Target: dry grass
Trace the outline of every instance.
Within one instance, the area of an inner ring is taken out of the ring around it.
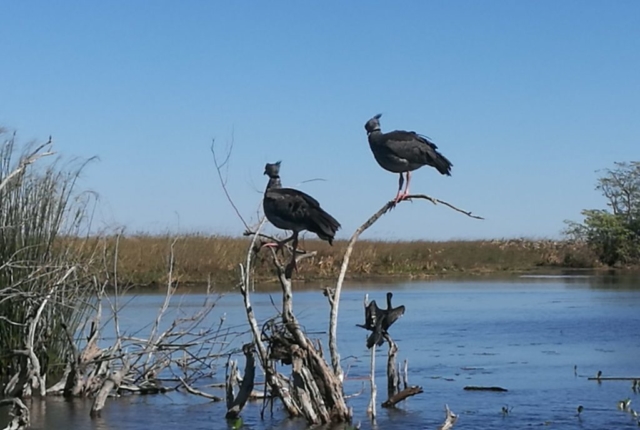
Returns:
[[[360,241],[356,245],[352,256],[348,278],[369,278],[385,276],[416,278],[449,273],[483,273],[527,270],[542,266],[555,267],[593,267],[597,264],[594,257],[584,246],[561,241],[516,239],[512,240],[429,242],[425,241],[396,242],[376,241]],[[181,283],[205,283],[210,276],[213,282],[220,284],[231,284],[237,281],[239,263],[245,260],[249,239],[194,234],[180,237],[175,246],[176,267],[174,274]],[[141,285],[152,285],[163,284],[166,280],[169,247],[173,236],[159,236],[135,235],[120,238],[118,261],[118,277],[122,283]],[[332,246],[318,240],[303,240],[300,246],[309,251],[317,251],[316,256],[299,264],[298,278],[307,280],[337,277],[347,241],[338,241]],[[255,275],[258,280],[266,280],[273,277],[269,251],[261,250],[255,261]],[[115,237],[108,240],[109,248],[114,249]]]

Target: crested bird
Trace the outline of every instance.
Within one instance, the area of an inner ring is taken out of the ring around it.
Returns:
[[[452,163],[437,150],[437,146],[425,136],[412,131],[397,130],[386,133],[382,133],[379,120],[382,114],[378,114],[366,122],[365,127],[368,137],[368,141],[372,152],[379,165],[386,170],[400,175],[398,192],[394,200],[395,204],[408,197],[411,172],[425,165],[434,167],[443,175],[451,176]],[[405,190],[401,193],[402,187],[405,181],[403,174],[406,174],[406,183]]]
[[[387,309],[379,309],[374,301],[369,305],[365,311],[365,325],[368,325],[370,315],[374,318],[373,327],[369,329],[372,332],[367,339],[367,348],[370,349],[375,344],[381,346],[384,342],[384,334],[388,333],[388,330],[392,324],[400,318],[405,313],[405,306],[403,305],[393,308],[391,301],[393,294],[389,291],[386,296],[387,302]],[[374,305],[369,312],[372,303]]]
[[[337,230],[342,226],[337,220],[321,208],[319,202],[304,192],[295,189],[282,187],[279,174],[281,161],[266,164],[264,174],[269,176],[269,181],[264,193],[263,204],[263,209],[266,217],[274,226],[280,229],[294,231],[290,237],[278,243],[279,247],[293,239],[295,249],[299,232],[306,230],[314,233],[321,239],[327,241],[331,246]]]

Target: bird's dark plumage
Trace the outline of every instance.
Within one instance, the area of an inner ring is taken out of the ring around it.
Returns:
[[[367,348],[370,349],[375,344],[380,347],[384,342],[384,334],[388,332],[389,327],[405,313],[405,306],[401,305],[396,308],[392,307],[391,301],[393,294],[389,291],[387,294],[387,309],[380,309],[374,299],[365,309],[365,325],[357,325],[373,332],[371,334],[367,339]]]
[[[379,119],[382,115],[378,114],[365,123],[365,129],[368,135],[368,139],[371,150],[378,164],[386,170],[400,174],[399,191],[395,201],[400,200],[400,190],[404,182],[403,173],[407,174],[407,184],[404,195],[408,195],[410,172],[426,165],[436,168],[441,174],[450,176],[453,164],[437,150],[437,146],[425,136],[419,134],[412,131],[406,131],[398,130],[382,134]]]
[[[304,192],[289,188],[282,188],[279,175],[280,162],[266,164],[264,173],[270,178],[264,194],[263,205],[264,213],[269,221],[278,228],[293,231],[295,236],[301,231],[306,230],[317,234],[320,239],[328,241],[331,245],[337,230],[341,227],[338,221],[320,207],[319,202]]]

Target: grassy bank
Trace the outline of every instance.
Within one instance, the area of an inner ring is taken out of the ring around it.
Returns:
[[[597,267],[594,256],[583,246],[560,241],[511,240],[430,242],[426,241],[394,242],[378,241],[361,241],[356,244],[350,263],[349,278],[400,277],[415,278],[454,273],[484,273],[528,270],[540,267]],[[234,283],[237,279],[239,263],[245,260],[249,239],[218,236],[191,235],[179,237],[174,247],[175,266],[174,275],[182,283],[206,283],[209,276],[215,283]],[[118,253],[118,277],[121,282],[133,284],[151,285],[164,283],[167,278],[168,257],[172,236],[139,236],[120,237]],[[307,250],[317,251],[317,256],[299,264],[298,278],[307,280],[331,278],[337,276],[346,247],[347,241],[336,241],[333,246],[317,240],[304,240],[300,246]],[[263,249],[256,258],[255,275],[260,281],[272,278],[272,268],[268,251]],[[110,239],[108,247],[113,248],[116,239]]]

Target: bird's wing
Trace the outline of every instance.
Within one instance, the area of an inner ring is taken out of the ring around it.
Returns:
[[[265,196],[271,209],[282,219],[295,223],[301,223],[308,215],[310,210],[319,208],[319,202],[305,193],[294,189],[287,188],[269,189]]]
[[[421,163],[436,167],[439,172],[443,174],[450,175],[452,164],[445,156],[438,152],[436,145],[425,136],[420,135],[414,132],[402,131],[397,130],[384,135],[384,145],[380,145],[379,150],[387,151],[388,155],[403,159],[411,163]]]
[[[386,139],[385,147],[395,156],[405,159],[413,159],[426,156],[435,159],[438,155],[436,145],[425,137],[414,132],[402,131],[394,131],[384,135]]]

